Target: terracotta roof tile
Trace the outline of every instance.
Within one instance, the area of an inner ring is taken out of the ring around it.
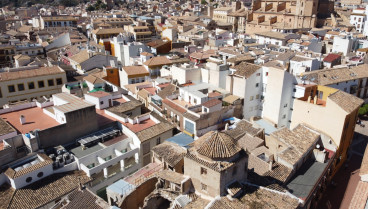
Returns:
[[[359,65],[355,67],[347,68],[340,68],[334,69],[336,68],[321,70],[319,70],[303,73],[303,78],[306,80],[312,81],[314,83],[321,85],[329,85],[337,83],[363,78],[367,78],[368,76],[368,64],[362,64],[364,65]]]
[[[169,84],[156,94],[159,96],[163,99],[164,99],[168,96],[172,95],[176,90],[176,86],[172,84]]]
[[[161,122],[159,123],[154,125],[150,127],[140,131],[136,133],[137,136],[141,142],[142,142],[146,141],[163,133],[173,130],[174,126],[171,124],[167,122]]]
[[[341,56],[337,54],[329,54],[322,60],[325,62],[333,62],[333,61],[338,59],[342,57]]]
[[[368,195],[368,182],[359,181],[352,198],[350,203],[349,208],[354,209],[361,209],[366,208],[366,206]]]
[[[16,132],[16,130],[9,124],[3,119],[0,116],[0,136],[8,134],[14,132]]]
[[[73,171],[73,172],[53,174],[53,175],[46,177],[40,181],[31,184],[23,188],[16,190],[13,195],[10,203],[9,203],[7,208],[11,209],[28,208],[37,208],[41,207],[66,195],[71,192],[79,186],[80,181],[83,185],[91,180],[83,171]]]
[[[333,101],[338,105],[345,111],[348,113],[350,113],[357,109],[359,107],[364,103],[364,100],[340,90],[336,92],[327,97],[331,100]]]
[[[215,106],[222,103],[223,102],[217,99],[212,99],[202,104],[204,106],[208,108]]]
[[[223,158],[229,158],[240,152],[241,149],[237,146],[235,140],[231,137],[225,133],[221,132],[216,132],[212,131],[208,133],[197,139],[195,144],[197,152],[202,155],[208,157],[212,159]]]
[[[94,97],[101,98],[106,97],[112,95],[108,93],[103,91],[95,91],[97,92],[92,92],[87,94]]]
[[[163,104],[167,104],[166,105],[174,110],[175,110],[183,114],[183,113],[187,112],[187,110],[181,107],[170,100],[168,99],[163,99],[162,102]]]
[[[245,62],[240,63],[240,64],[233,67],[231,67],[231,68],[236,70],[234,74],[234,75],[242,77],[248,78],[252,75],[258,70],[262,67],[254,64],[252,64]]]
[[[10,72],[1,72],[0,75],[0,81],[5,81],[23,79],[32,77],[36,77],[43,76],[57,74],[65,74],[64,70],[57,66],[54,66],[50,67],[42,67],[37,69],[29,70],[18,71]]]
[[[127,74],[128,76],[137,75],[147,75],[148,77],[149,73],[148,70],[143,66],[126,66],[122,68]]]
[[[24,175],[31,172],[39,169],[48,165],[52,164],[54,162],[46,155],[41,153],[37,154],[44,160],[36,164],[32,165],[29,167],[23,169],[19,171],[16,171],[11,168],[8,168],[5,172],[5,176],[6,174],[9,178],[14,179]]]
[[[79,208],[98,209],[105,209],[110,208],[110,207],[107,202],[106,202],[102,199],[87,189],[83,189],[83,190],[76,189],[75,191],[68,195],[68,199],[69,201],[65,207],[62,209],[75,209]]]
[[[157,175],[158,177],[166,180],[170,182],[172,182],[176,184],[181,184],[181,183],[186,177],[182,176],[184,175],[170,170],[165,169],[165,170],[160,171]]]
[[[170,60],[164,56],[160,56],[158,57],[154,57],[150,59],[143,63],[144,65],[151,66],[158,66],[169,65],[173,63]]]
[[[360,171],[360,175],[367,175],[368,173],[368,145],[365,150],[361,165]]]
[[[77,63],[81,63],[89,59],[89,54],[88,50],[81,50],[80,52],[76,54],[69,58],[72,60]]]
[[[162,157],[164,161],[168,163],[169,165],[173,167],[175,166],[183,159],[186,152],[186,150],[180,146],[175,143],[174,143],[166,141],[165,142],[156,146],[152,148],[152,152],[154,152],[157,156]]]

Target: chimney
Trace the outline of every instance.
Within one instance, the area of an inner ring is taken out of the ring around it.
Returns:
[[[271,159],[269,162],[269,170],[271,171],[273,167],[273,163]]]
[[[227,122],[225,125],[225,131],[229,129],[228,128],[229,124]]]
[[[26,122],[25,116],[23,115],[20,116],[20,121],[21,125],[24,125]]]

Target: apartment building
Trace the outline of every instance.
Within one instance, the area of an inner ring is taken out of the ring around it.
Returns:
[[[352,140],[358,114],[359,107],[363,104],[363,100],[359,98],[340,90],[329,87],[312,84],[301,84],[295,87],[295,97],[292,114],[290,127],[293,128],[297,126],[297,124],[303,123],[329,136],[333,142],[337,145],[336,156],[336,161],[335,161],[332,169],[334,175],[339,168],[340,168],[347,158],[347,153]]]
[[[350,15],[350,23],[355,26],[356,31],[360,33],[362,33],[365,29],[365,23],[367,20],[366,13],[365,15],[366,11],[364,8],[357,8],[359,9],[354,9]]]
[[[151,41],[152,41],[152,33],[149,27],[148,26],[144,26],[128,25],[129,26],[124,26],[124,30],[125,30],[133,34],[134,38],[134,40],[138,42],[147,43]]]
[[[15,46],[9,45],[0,45],[0,67],[12,67],[13,59],[13,58],[15,54],[16,50]]]
[[[51,67],[42,67],[37,69],[33,69],[20,71],[0,72],[1,79],[0,84],[0,106],[2,106],[9,103],[13,103],[26,100],[31,101],[34,99],[40,98],[44,96],[50,98],[53,94],[60,93],[62,85],[67,82],[66,78],[66,74],[64,70],[57,66]]]
[[[114,56],[116,56],[118,61],[122,62],[122,66],[128,66],[135,65],[134,60],[140,58],[140,54],[144,52],[150,52],[150,51],[149,47],[142,43],[138,42],[131,42],[134,40],[125,35],[117,35],[119,36],[115,37],[111,40],[111,44],[112,54],[114,54]]]
[[[145,81],[149,78],[150,74],[147,69],[143,66],[124,66],[119,73],[120,79],[120,86],[128,85],[129,84],[140,83]]]
[[[40,16],[40,27],[41,29],[59,27],[77,27],[77,18],[70,16]]]
[[[72,145],[65,148],[72,154],[78,166],[78,170],[85,172],[87,176],[92,178],[93,180],[90,184],[91,191],[99,193],[98,191],[118,180],[125,177],[139,169],[139,161],[138,156],[139,150],[137,146],[133,144],[132,138],[121,132],[118,127],[111,126],[109,127],[90,134],[77,139],[77,145]]]
[[[226,90],[230,92],[231,94],[239,97],[244,99],[243,108],[243,116],[245,119],[249,119],[252,117],[261,116],[262,112],[262,103],[264,95],[262,95],[263,89],[263,70],[261,66],[256,65],[243,62],[229,69],[234,73],[226,76]]]
[[[333,69],[328,69],[309,72],[303,73],[300,78],[307,84],[314,84],[321,85],[341,90],[357,97],[363,99],[367,101],[368,95],[368,76],[367,71],[368,65],[364,64],[353,67],[345,67]]]
[[[122,28],[126,25],[134,24],[133,23],[133,19],[129,17],[123,17],[119,18],[98,18],[92,19],[93,28],[96,29],[102,24],[107,25],[112,28]]]
[[[215,20],[217,22],[227,23],[227,19],[229,14],[232,12],[233,8],[231,7],[220,7],[216,9],[213,12],[213,20]]]

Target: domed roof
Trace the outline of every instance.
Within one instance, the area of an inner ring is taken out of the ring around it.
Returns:
[[[208,157],[212,159],[217,158],[228,158],[233,156],[241,150],[236,144],[235,140],[231,137],[225,133],[221,132],[213,132],[213,131],[204,135],[198,139],[197,148],[197,152],[202,155]]]

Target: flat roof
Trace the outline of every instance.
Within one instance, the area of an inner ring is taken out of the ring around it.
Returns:
[[[104,148],[104,147],[99,144],[96,144],[96,145],[89,147],[88,147],[84,150],[83,151],[82,146],[80,146],[70,149],[69,151],[74,154],[77,158],[81,158],[95,152],[100,150]]]
[[[265,129],[265,133],[266,135],[270,135],[273,132],[277,130],[277,128],[276,128],[269,122],[263,119],[261,119],[254,122],[256,123],[261,126],[261,127]]]
[[[7,113],[0,115],[0,117],[6,121],[11,125],[19,132],[23,134],[28,133],[36,129],[44,130],[53,127],[60,125],[56,120],[45,114],[44,114],[42,109],[37,107],[36,107],[21,110]],[[20,125],[20,116],[22,115],[25,117],[26,123],[22,125],[21,123]]]
[[[184,133],[180,133],[166,140],[167,141],[172,142],[178,144],[178,145],[184,147],[188,147],[186,146],[194,141],[194,139],[188,135]]]
[[[62,112],[65,113],[71,112],[89,107],[94,107],[95,105],[84,101],[84,100],[75,96],[64,92],[65,93],[61,93],[55,94],[53,96],[66,102],[65,104],[59,105],[54,105],[54,108],[57,109]]]
[[[124,140],[128,138],[129,137],[124,134],[121,135],[114,138],[103,142],[102,144],[106,146],[110,146]]]
[[[310,160],[305,162],[302,166],[297,172],[291,182],[287,184],[287,187],[290,193],[304,200],[305,200],[313,189],[320,177],[323,172],[328,164],[328,162],[324,163],[316,162],[312,160]]]
[[[136,186],[128,182],[121,179],[120,180],[112,184],[105,189],[108,190],[109,190],[121,195],[123,195],[128,192],[136,188]]]
[[[143,121],[142,121],[139,123],[133,124],[127,123],[123,123],[123,125],[124,125],[128,128],[135,133],[136,133],[143,130],[148,128],[154,125],[156,125],[156,122],[152,121],[154,120],[148,119]]]
[[[163,169],[163,168],[160,164],[156,163],[149,163],[149,164],[141,168],[137,171],[131,175],[124,178],[124,182],[125,181],[133,185],[139,186],[143,181],[141,180],[147,179],[151,177],[156,175],[159,171]]]

